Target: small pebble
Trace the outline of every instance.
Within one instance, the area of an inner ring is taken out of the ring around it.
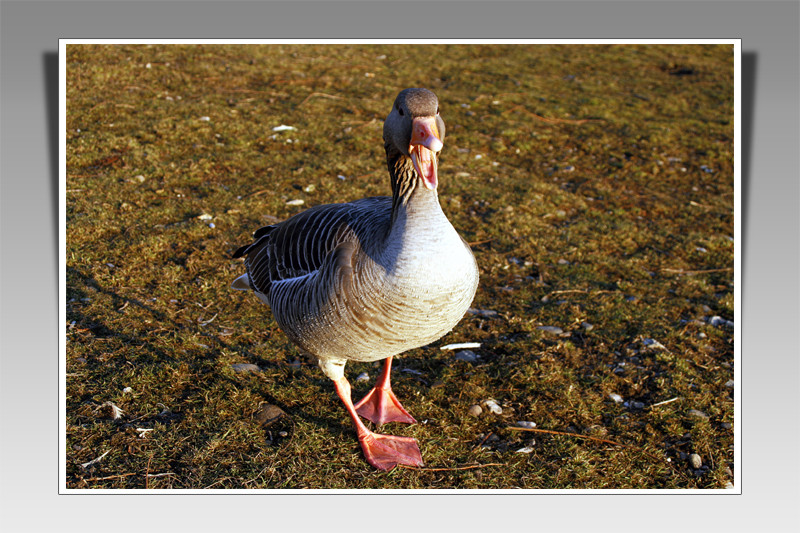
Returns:
[[[728,430],[732,428],[732,424],[727,422],[723,422],[719,424],[721,428],[724,429]]]
[[[283,124],[272,128],[272,131],[278,132],[287,131],[291,131],[297,129],[294,127],[288,126]]]
[[[616,403],[621,403],[624,401],[623,397],[618,394],[614,393],[609,393],[609,398],[613,400]]]
[[[650,350],[666,350],[665,346],[660,343],[654,339],[646,338],[641,341],[644,347]]]
[[[716,327],[725,327],[732,328],[734,327],[734,323],[721,317],[717,316],[712,316],[708,321],[709,324]]]
[[[499,312],[492,310],[487,310],[470,308],[468,311],[471,314],[479,316],[486,318],[494,318],[499,316]]]
[[[634,296],[628,296],[626,299],[626,301],[633,303],[634,303],[638,302],[638,298]]]
[[[140,175],[135,176],[135,180],[136,178],[139,182],[143,182],[145,181],[145,177],[144,176],[140,174]]]
[[[581,325],[585,331],[591,331],[594,327],[594,325],[585,321],[581,323]]]
[[[502,414],[502,408],[498,405],[496,401],[492,399],[487,399],[489,400],[484,401],[484,405],[488,408],[489,411],[495,414]]]
[[[259,372],[260,368],[257,365],[248,363],[238,363],[230,365],[234,372],[238,373],[247,372]]]
[[[702,465],[702,461],[701,457],[697,454],[694,453],[689,455],[689,461],[693,469],[699,469]]]
[[[123,389],[123,393],[130,393],[134,390],[130,387],[126,387]]]
[[[479,405],[476,404],[471,406],[468,410],[468,414],[471,416],[477,417],[482,413],[483,409]]]
[[[337,175],[337,178],[341,180],[346,180],[346,177],[343,175]]]
[[[285,431],[281,431],[277,434],[279,434],[279,436],[284,438],[288,436],[288,432],[284,430]]]
[[[286,414],[280,407],[270,404],[263,404],[255,415],[256,421],[262,426],[269,426]]]
[[[527,454],[533,452],[535,448],[531,447],[524,447],[515,451],[517,452],[515,453],[523,453]]]
[[[568,260],[561,258],[556,262],[560,265],[569,265],[570,263]]]
[[[699,332],[697,335],[697,338],[701,339],[705,339],[707,338],[707,334],[703,332]]]
[[[302,199],[293,199],[295,200],[290,200],[286,202],[286,205],[293,206],[299,206],[304,204],[304,200]]]
[[[215,228],[215,224],[213,223],[209,223],[208,226],[209,228],[213,229]]]
[[[355,379],[356,382],[369,381],[369,377],[368,373],[364,372],[357,376],[356,381]]]
[[[525,428],[532,429],[536,427],[536,423],[535,422],[527,421],[517,421],[516,424],[519,427]]]
[[[733,379],[726,381],[725,386],[727,388],[734,388],[734,386],[735,384]]]
[[[560,327],[552,326],[539,326],[536,328],[546,333],[557,335],[559,335],[563,333],[563,331]]]
[[[203,116],[198,119],[201,121],[210,121],[210,117],[206,116]]]
[[[705,419],[708,419],[709,417],[707,414],[701,411],[694,409],[689,409],[687,412],[688,415],[694,417]]]
[[[476,362],[478,360],[479,356],[474,352],[470,350],[462,350],[455,353],[455,359],[467,362],[472,363]]]
[[[315,191],[316,187],[314,184],[311,184],[303,188],[303,190],[307,193],[311,193]]]

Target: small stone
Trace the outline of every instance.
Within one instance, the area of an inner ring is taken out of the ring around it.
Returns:
[[[139,181],[140,183],[145,181],[145,176],[144,176],[140,174],[140,175],[135,176],[135,179]]]
[[[561,258],[556,262],[560,265],[569,265],[570,263],[568,260]]]
[[[477,417],[482,413],[482,409],[480,405],[474,404],[476,405],[472,405],[468,410],[468,413],[470,416]]]
[[[697,335],[697,338],[701,339],[705,339],[707,338],[707,334],[703,332],[699,332]]]
[[[641,341],[644,347],[649,350],[666,350],[665,346],[660,343],[656,339],[646,338]]]
[[[487,407],[489,411],[495,414],[502,414],[502,409],[496,401],[492,399],[487,399],[489,400],[484,401],[484,405]]]
[[[634,303],[638,302],[638,298],[634,296],[628,296],[627,298],[626,296],[626,301],[633,303]]]
[[[725,327],[732,328],[734,327],[734,323],[719,316],[714,316],[707,320],[709,324],[716,327]]]
[[[631,408],[638,410],[640,410],[644,408],[645,406],[645,404],[639,401],[633,401],[631,404]]]
[[[133,392],[133,389],[130,387],[126,387],[123,389],[123,393],[129,393]]]
[[[594,327],[594,325],[585,321],[581,323],[582,328],[586,331],[591,331]]]
[[[527,421],[517,421],[516,424],[519,427],[523,428],[532,429],[536,427],[536,423],[535,422]]]
[[[709,417],[709,415],[701,411],[694,409],[689,409],[687,412],[688,415],[693,417],[705,419],[707,420]]]
[[[618,394],[614,393],[609,393],[609,398],[613,400],[616,403],[621,403],[624,401],[623,397]]]
[[[471,308],[467,310],[471,314],[486,318],[494,318],[499,316],[499,312],[492,310],[477,309]]]
[[[559,335],[563,333],[563,331],[560,327],[554,326],[539,326],[536,328],[546,333],[552,334],[555,335]]]
[[[477,361],[479,357],[476,353],[471,350],[462,350],[455,353],[455,359],[471,363],[473,363]]]
[[[719,424],[722,429],[730,430],[732,428],[732,424],[727,422],[723,422]]]
[[[269,426],[275,422],[286,414],[280,407],[270,404],[263,404],[255,415],[256,421],[262,426]]]
[[[517,452],[515,453],[522,453],[526,454],[530,453],[534,451],[534,448],[532,447],[524,447],[515,451]]]
[[[288,436],[288,432],[284,430],[285,431],[281,431],[278,433],[280,437],[284,438]]]
[[[356,381],[355,379],[356,382],[369,381],[369,377],[368,373],[364,372],[357,376]]]
[[[210,117],[208,116],[202,116],[198,119],[201,121],[210,121]]]
[[[293,199],[295,200],[290,200],[286,202],[286,205],[291,206],[299,206],[304,204],[304,200],[302,199]]]
[[[725,386],[727,388],[734,388],[735,383],[733,379],[726,381]]]
[[[259,372],[260,368],[257,365],[248,363],[238,363],[230,365],[233,371],[238,373],[249,372]]]
[[[275,127],[274,128],[273,126],[272,131],[276,132],[289,131],[295,130],[297,128],[290,126],[284,125],[280,125]]]
[[[315,191],[316,190],[316,186],[314,184],[310,184],[303,188],[304,192],[309,193],[311,193]]]
[[[702,465],[702,461],[701,457],[697,454],[694,453],[689,455],[689,461],[693,469],[699,469]]]

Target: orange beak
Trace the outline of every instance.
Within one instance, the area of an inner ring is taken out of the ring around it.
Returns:
[[[412,126],[412,133],[409,150],[415,170],[422,179],[425,186],[431,190],[436,189],[438,183],[437,162],[434,152],[440,152],[444,144],[439,137],[435,117],[418,117],[413,119]]]

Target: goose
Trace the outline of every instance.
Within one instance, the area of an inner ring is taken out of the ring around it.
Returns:
[[[428,345],[445,335],[463,318],[475,295],[479,279],[477,263],[466,241],[458,234],[441,209],[438,197],[438,158],[446,134],[436,95],[428,89],[411,88],[400,91],[384,124],[383,137],[393,196],[363,198],[347,203],[319,205],[299,213],[282,222],[255,230],[252,243],[236,249],[233,258],[244,257],[246,272],[232,282],[232,289],[253,291],[259,299],[270,306],[276,323],[302,352],[316,358],[323,373],[333,381],[337,393],[354,424],[362,451],[368,463],[379,470],[390,470],[397,465],[424,466],[417,441],[413,438],[376,433],[367,428],[360,416],[379,426],[388,422],[416,423],[392,391],[390,376],[393,357],[408,350]],[[351,398],[351,387],[343,372],[347,361],[369,362],[385,360],[380,378],[366,396],[355,405]]]

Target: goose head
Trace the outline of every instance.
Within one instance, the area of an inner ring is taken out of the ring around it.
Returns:
[[[439,114],[438,99],[432,91],[422,88],[408,88],[399,93],[385,122],[383,134],[388,159],[393,160],[399,159],[406,163],[410,162],[416,175],[428,190],[435,190],[438,183],[437,165],[439,153],[442,149],[445,135],[445,125]]]

